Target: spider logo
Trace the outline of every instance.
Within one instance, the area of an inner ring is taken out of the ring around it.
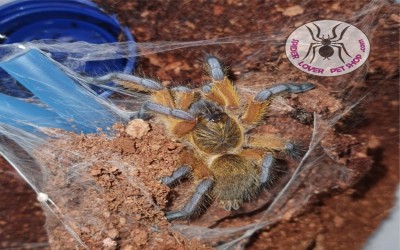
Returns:
[[[324,34],[321,38],[321,30],[314,22],[313,24],[317,29],[317,34],[314,36],[312,29],[307,26],[306,27],[309,31],[314,42],[310,43],[307,53],[303,59],[307,58],[312,50],[312,57],[310,63],[314,60],[317,47],[319,48],[318,52],[321,57],[323,57],[323,60],[328,59],[334,54],[334,48],[338,48],[338,55],[341,61],[345,63],[342,56],[342,49],[346,54],[347,56],[351,57],[347,51],[344,44],[341,41],[345,33],[350,26],[345,27],[342,31],[339,37],[336,33],[336,30],[341,23],[340,23],[333,27],[332,31],[333,37],[328,34],[326,39]]]

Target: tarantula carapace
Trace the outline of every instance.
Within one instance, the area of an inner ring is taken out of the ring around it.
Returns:
[[[139,77],[114,74],[102,78],[102,80],[112,79],[130,90],[150,91],[150,101],[143,104],[138,116],[142,118],[149,118],[148,111],[160,117],[171,133],[187,143],[187,150],[182,153],[180,165],[174,173],[170,176],[161,179],[164,184],[172,187],[191,174],[198,183],[194,193],[184,206],[178,211],[166,212],[167,220],[186,219],[196,216],[207,200],[216,200],[227,210],[237,210],[245,202],[250,200],[257,194],[261,187],[269,181],[272,167],[274,163],[274,152],[281,151],[292,153],[297,149],[292,143],[276,135],[254,134],[249,135],[247,132],[261,123],[266,114],[272,95],[284,92],[299,93],[313,89],[315,84],[307,83],[297,84],[287,83],[281,84],[265,89],[246,101],[225,74],[220,62],[216,57],[208,56],[206,60],[206,67],[211,77],[211,83],[199,89],[192,89],[185,87],[166,88],[156,81]]]

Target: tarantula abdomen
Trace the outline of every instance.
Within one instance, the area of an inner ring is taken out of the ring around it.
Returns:
[[[214,174],[215,183],[212,192],[213,197],[215,197],[226,210],[237,210],[245,202],[251,200],[258,192],[261,184],[259,179],[260,169],[255,162],[242,156],[231,154],[225,154],[215,159],[210,166],[210,168]]]

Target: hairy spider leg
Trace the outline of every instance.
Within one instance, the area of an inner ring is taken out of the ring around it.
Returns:
[[[315,88],[315,84],[309,83],[299,84],[297,85],[289,83],[284,83],[266,89],[259,92],[253,99],[248,102],[247,108],[244,114],[240,118],[242,122],[246,124],[253,125],[257,124],[262,121],[265,116],[267,112],[268,107],[270,103],[270,97],[276,94],[283,93],[281,92],[298,93],[305,92]]]
[[[193,121],[195,120],[195,117],[191,114],[185,111],[178,109],[173,108],[156,103],[150,102],[146,102],[143,107],[145,108],[143,109],[149,110],[175,118],[180,120]]]
[[[187,88],[183,87],[178,87],[171,89],[165,88],[159,83],[153,80],[131,75],[116,73],[112,73],[101,77],[93,78],[92,81],[103,82],[113,81],[127,89],[133,91],[142,91],[150,93],[150,101],[143,103],[139,111],[137,118],[148,120],[150,116],[147,111],[151,111],[166,115],[164,118],[168,120],[169,128],[171,132],[179,136],[181,136],[191,130],[195,126],[196,122],[195,117],[186,111],[195,98],[194,93]]]
[[[245,146],[250,148],[254,150],[255,149],[261,149],[272,153],[279,152],[283,152],[290,157],[296,159],[302,156],[302,150],[296,145],[281,137],[274,135],[254,134],[249,137]]]
[[[162,90],[164,87],[159,83],[151,79],[138,77],[133,75],[118,73],[111,73],[106,75],[98,77],[91,77],[87,78],[90,82],[103,83],[107,83],[111,81],[113,81],[120,85],[129,90],[138,91],[148,92]]]
[[[271,170],[272,167],[274,163],[274,159],[271,153],[267,153],[264,157],[261,165],[260,182],[261,185],[263,185],[267,183],[270,178]]]
[[[171,89],[171,95],[172,93],[174,99],[175,107],[182,110],[188,110],[190,106],[196,99],[196,93],[191,89],[183,86],[179,86]]]
[[[179,167],[173,172],[171,176],[166,176],[162,177],[161,182],[165,185],[169,187],[171,187],[175,185],[184,179],[187,178],[192,170],[190,166],[185,164]]]
[[[156,109],[148,108],[152,110],[152,111],[167,115],[163,118],[167,120],[164,124],[169,124],[169,130],[174,134],[180,137],[186,134],[194,128],[197,123],[196,117],[191,114],[187,111],[190,106],[195,100],[195,92],[186,87],[180,86],[170,89],[166,89],[152,93],[151,100],[160,106]],[[165,110],[166,112],[162,111]]]
[[[189,106],[194,100],[194,95],[191,89],[182,86],[173,88],[171,90],[163,87],[161,84],[153,80],[132,75],[125,74],[119,73],[111,73],[100,77],[92,78],[90,77],[91,81],[95,81],[99,83],[114,81],[118,84],[129,90],[136,91],[141,91],[153,93],[152,94],[151,98],[153,102],[169,107],[176,107],[180,109],[187,110]]]
[[[97,83],[106,83],[112,81],[129,91],[137,92],[156,93],[159,91],[163,92],[168,91],[159,83],[153,80],[132,75],[125,74],[119,73],[112,73],[99,77],[94,77],[90,80]],[[136,118],[140,118],[146,120],[150,118],[150,116],[147,112],[146,107],[147,103],[142,104],[142,105]],[[163,101],[166,102],[166,100]]]
[[[235,88],[232,83],[225,75],[221,65],[218,59],[212,56],[208,56],[206,59],[206,68],[209,73],[212,80],[211,84],[207,85],[202,88],[204,97],[209,100],[215,102],[228,109],[237,109],[240,105],[239,101],[239,97]]]
[[[186,112],[173,109],[175,108],[174,100],[169,89],[165,88],[156,91],[152,91],[150,97],[151,101],[144,102],[141,107],[137,118],[146,120],[151,117],[148,111],[152,111],[167,115],[170,115],[180,119],[189,120],[193,117],[188,114],[184,114],[188,112]],[[121,83],[124,87],[133,90],[130,85],[136,86],[131,83],[127,86],[125,83]]]
[[[168,221],[179,219],[186,219],[190,218],[194,215],[200,211],[202,203],[203,204],[204,204],[204,200],[207,199],[209,193],[214,183],[214,180],[210,179],[204,179],[202,180],[201,180],[199,184],[198,184],[194,193],[187,203],[183,206],[183,208],[178,211],[176,211],[166,212],[166,217]]]
[[[211,78],[215,81],[221,81],[225,78],[225,74],[224,73],[220,62],[216,57],[212,56],[207,56],[205,59],[206,63],[207,71],[208,69]]]
[[[151,79],[145,78],[140,77],[132,75],[119,73],[111,73],[106,75],[98,77],[90,77],[88,78],[90,82],[96,82],[96,84],[107,83],[112,81],[121,86],[125,89],[129,91],[137,92],[156,93],[155,96],[161,96],[159,102],[165,105],[170,106],[172,102],[172,98],[168,98],[169,94],[164,94],[170,90],[165,89],[161,84]],[[150,115],[146,111],[146,107],[147,103],[144,103],[141,107],[138,114],[135,118],[140,118],[146,120],[150,118]]]
[[[163,118],[167,120],[167,122],[163,123],[168,125],[168,129],[174,134],[180,137],[186,134],[194,128],[197,123],[196,117],[186,111],[156,103],[154,102],[145,102],[142,107],[143,109],[159,113],[165,115]]]

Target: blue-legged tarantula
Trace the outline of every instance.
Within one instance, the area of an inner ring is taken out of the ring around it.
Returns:
[[[99,80],[107,80],[114,79],[117,83],[130,90],[151,92],[150,100],[142,106],[139,117],[148,118],[148,111],[152,112],[159,116],[172,134],[178,137],[187,144],[188,149],[182,153],[180,165],[171,176],[162,178],[162,182],[171,187],[191,174],[199,181],[194,193],[184,206],[178,211],[166,212],[167,220],[187,219],[197,215],[203,204],[209,198],[218,201],[227,210],[238,210],[243,203],[252,199],[269,179],[274,161],[273,152],[281,151],[292,152],[296,150],[293,144],[275,135],[255,134],[250,135],[245,132],[260,124],[265,116],[272,96],[282,92],[300,93],[313,89],[316,85],[309,83],[298,84],[286,83],[277,85],[263,90],[251,98],[241,98],[240,93],[226,76],[218,59],[209,55],[206,59],[206,67],[211,77],[212,83],[199,89],[192,89],[185,87],[166,88],[156,81],[140,77],[115,74],[106,76]]]

